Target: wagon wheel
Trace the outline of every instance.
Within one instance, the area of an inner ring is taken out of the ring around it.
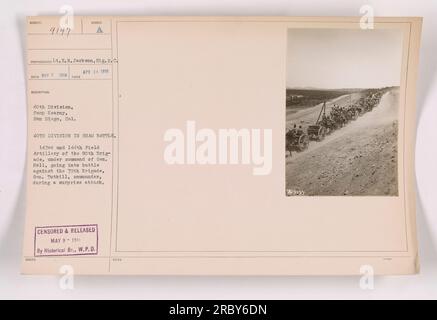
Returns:
[[[308,137],[309,136],[303,135],[299,138],[299,143],[300,151],[306,150],[308,147],[309,142]]]

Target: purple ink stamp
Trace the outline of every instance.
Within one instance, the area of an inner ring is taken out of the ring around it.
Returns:
[[[86,224],[84,225],[72,225],[35,227],[34,244],[34,257],[77,256],[98,255],[98,224]]]

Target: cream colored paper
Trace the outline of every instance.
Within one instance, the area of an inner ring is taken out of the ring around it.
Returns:
[[[360,274],[369,265],[378,274],[413,274],[419,271],[415,223],[414,143],[415,139],[415,91],[421,24],[421,18],[375,18],[374,30],[361,30],[359,17],[75,17],[68,21],[55,17],[28,17],[27,24],[28,156],[27,167],[27,214],[24,241],[22,272],[26,274],[56,274],[66,264],[77,274],[278,275]],[[361,32],[394,31],[400,35],[397,135],[397,193],[389,194],[350,195],[346,194],[286,196],[286,169],[293,156],[287,159],[285,150],[286,116],[287,52],[290,31],[301,30],[353,30]],[[167,130],[181,130],[188,148],[191,124],[195,133],[207,129],[217,135],[223,129],[272,131],[271,168],[268,174],[254,175],[254,168],[262,166],[252,162],[220,163],[218,153],[216,163],[201,164],[185,149],[184,164],[169,164],[165,158]]]

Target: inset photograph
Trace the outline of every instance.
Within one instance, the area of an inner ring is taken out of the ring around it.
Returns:
[[[289,29],[287,36],[286,105],[286,135],[285,139],[286,175],[286,196],[398,196],[398,132],[400,81],[403,45],[402,33],[398,30],[324,29]]]

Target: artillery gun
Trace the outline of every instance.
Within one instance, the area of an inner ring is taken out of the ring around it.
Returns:
[[[286,132],[286,149],[290,154],[291,156],[292,151],[300,152],[305,150],[308,148],[309,142],[309,138],[307,134],[299,127],[298,129],[294,127],[294,128]]]
[[[326,134],[330,131],[329,126],[329,122],[330,122],[327,116],[326,115],[326,102],[324,102],[321,109],[315,124],[314,125],[310,125],[307,129],[307,133],[309,140],[321,141],[325,138]]]

